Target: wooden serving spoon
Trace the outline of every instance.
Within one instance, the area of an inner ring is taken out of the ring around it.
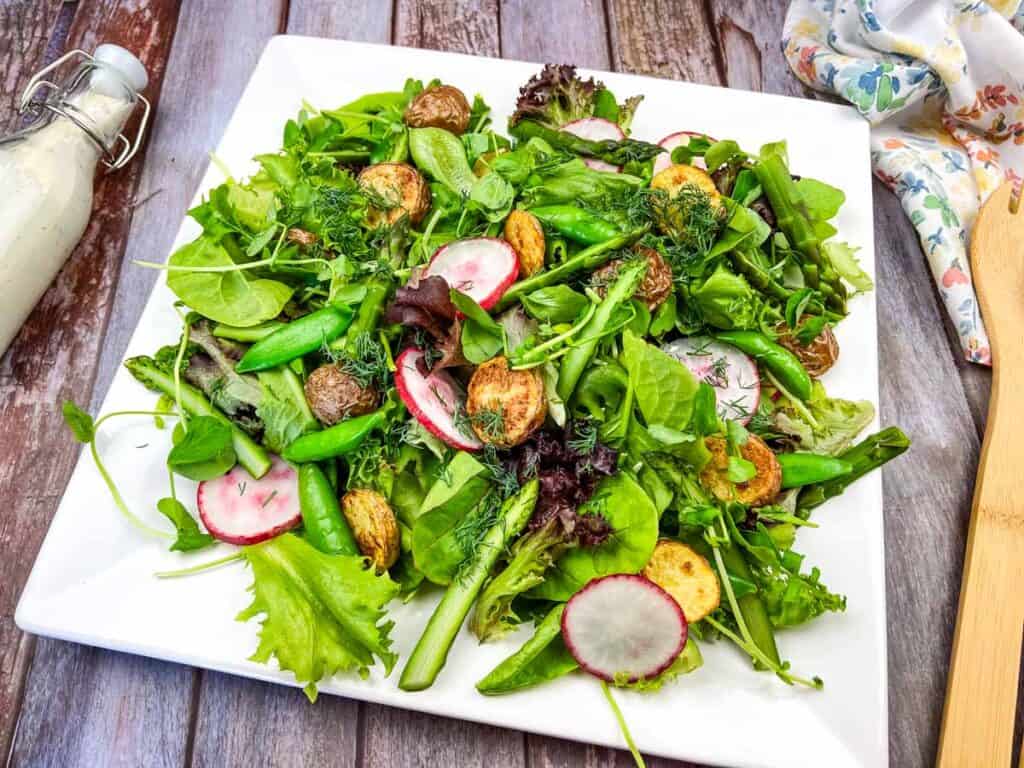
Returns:
[[[937,762],[938,768],[1006,768],[1010,767],[1024,624],[1024,205],[1018,211],[1009,182],[992,194],[980,211],[972,237],[970,253],[975,286],[992,346],[994,367],[987,427],[981,454],[967,542],[960,599]]]

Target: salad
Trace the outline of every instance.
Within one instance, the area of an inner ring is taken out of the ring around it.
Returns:
[[[629,135],[641,95],[623,100],[570,66],[547,65],[524,85],[504,133],[493,125],[487,102],[446,83],[409,80],[401,91],[369,94],[331,111],[307,106],[284,126],[281,150],[255,157],[260,170],[245,182],[229,177],[189,213],[203,231],[162,264],[183,325],[178,341],[124,363],[139,383],[160,395],[152,411],[113,412],[95,420],[69,401],[63,411],[77,439],[87,443],[120,511],[141,531],[197,558],[195,565],[158,576],[184,576],[240,560],[252,568],[252,603],[237,619],[261,621],[255,659],[291,672],[314,700],[317,682],[336,673],[400,668],[399,688],[419,692],[434,683],[463,624],[483,643],[530,626],[523,645],[476,684],[482,695],[510,694],[582,670],[609,685],[651,690],[701,667],[701,644],[724,641],[785,683],[821,687],[821,679],[796,673],[779,649],[784,630],[846,607],[794,544],[815,509],[910,446],[898,427],[861,437],[874,415],[872,403],[831,398],[821,379],[841,354],[833,330],[847,314],[849,298],[873,285],[831,223],[845,200],[841,189],[790,172],[784,141],[751,152],[734,141],[681,130],[652,144]],[[174,530],[153,527],[127,507],[96,448],[96,430],[112,416],[152,417],[160,430],[173,425],[166,494],[155,503]],[[389,604],[441,594],[413,652],[401,662],[391,648]]]

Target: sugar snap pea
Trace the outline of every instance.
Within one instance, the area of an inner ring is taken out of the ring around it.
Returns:
[[[338,554],[359,555],[359,550],[351,529],[342,514],[338,498],[327,477],[318,464],[311,462],[300,465],[298,475],[299,499],[305,537],[316,549],[327,554]]]
[[[330,428],[300,436],[287,446],[282,455],[288,461],[298,463],[324,460],[349,453],[359,447],[366,436],[385,421],[385,415],[382,409],[369,414],[345,420]]]
[[[754,358],[773,374],[787,391],[803,401],[810,399],[812,389],[811,378],[797,357],[791,352],[772,341],[765,335],[756,331],[743,330],[719,331],[714,338],[731,345]]]
[[[570,240],[587,245],[592,245],[605,242],[621,234],[621,230],[614,224],[586,210],[570,205],[550,205],[530,209],[530,212],[546,226],[553,229]]]
[[[778,454],[777,459],[781,467],[782,476],[781,487],[785,489],[794,488],[827,481],[842,477],[851,473],[854,467],[851,463],[840,458],[810,453],[797,452]]]
[[[338,337],[350,326],[354,312],[346,306],[327,305],[323,308],[288,323],[261,340],[252,345],[237,364],[236,369],[239,373],[263,370],[285,363],[314,351]]]

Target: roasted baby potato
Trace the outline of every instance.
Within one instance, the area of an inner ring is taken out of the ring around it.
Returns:
[[[727,476],[729,460],[725,438],[709,437],[704,441],[711,454],[711,459],[700,474],[701,483],[721,501],[738,501],[749,506],[760,506],[771,502],[779,493],[781,485],[781,467],[774,453],[760,437],[750,434],[745,445],[741,446],[740,453],[743,458],[753,463],[756,469],[756,475],[748,482],[733,484]]]
[[[647,269],[632,298],[643,301],[652,312],[671,295],[673,288],[673,277],[671,268],[662,256],[657,250],[643,246],[637,246],[633,252],[639,257],[643,257],[647,262]],[[597,292],[603,297],[609,284],[614,281],[623,262],[620,258],[608,263],[594,272],[593,279]]]
[[[457,135],[464,133],[468,126],[471,110],[470,104],[460,89],[447,85],[440,85],[425,90],[415,97],[406,109],[403,117],[406,124],[411,127],[433,127],[445,129]]]
[[[510,371],[506,357],[498,356],[480,365],[473,374],[469,382],[466,408],[472,428],[480,440],[498,447],[507,448],[522,443],[543,423],[547,410],[547,405],[542,377],[537,369]]]
[[[286,235],[286,239],[291,243],[298,245],[303,248],[311,247],[320,239],[316,234],[300,228],[288,228]]]
[[[694,166],[679,164],[675,164],[654,175],[650,185],[651,189],[663,190],[667,193],[669,198],[674,200],[685,186],[690,185],[706,193],[712,205],[717,209],[722,209],[721,196],[714,182],[707,172]],[[659,228],[666,232],[681,229],[686,222],[681,221],[683,214],[670,205],[664,215],[664,219],[658,222]]]
[[[830,326],[825,325],[822,331],[812,341],[809,345],[804,345],[794,336],[788,332],[788,326],[782,325],[777,329],[780,333],[778,343],[794,354],[801,362],[811,377],[820,377],[832,367],[839,355],[839,347],[835,336]]]
[[[354,489],[346,493],[341,499],[342,512],[353,533],[360,552],[371,560],[379,571],[388,569],[396,562],[400,553],[400,533],[396,517],[385,497],[376,491],[368,489]]]
[[[521,210],[513,210],[506,220],[504,230],[504,239],[511,245],[518,255],[520,268],[519,274],[520,278],[527,277],[543,269],[545,256],[545,239],[543,229],[538,219],[531,213]]]
[[[688,623],[699,621],[714,611],[720,603],[720,583],[717,575],[705,558],[683,543],[670,540],[659,540],[650,559],[641,574],[664,589],[681,607]]]
[[[333,364],[323,364],[309,375],[304,388],[306,399],[317,419],[326,426],[333,425],[348,417],[363,415],[372,411],[378,406],[379,394],[373,386],[362,387],[356,379]]]
[[[406,214],[412,224],[417,224],[424,217],[430,206],[431,199],[429,187],[422,175],[412,166],[402,163],[387,162],[369,166],[359,174],[358,181],[361,187],[371,193],[380,203],[379,207],[371,206],[366,217],[371,227],[376,227],[381,223],[392,224]]]

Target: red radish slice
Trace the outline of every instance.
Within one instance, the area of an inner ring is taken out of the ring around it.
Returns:
[[[444,370],[424,375],[419,366],[424,352],[415,348],[408,348],[397,358],[395,375],[396,387],[403,402],[416,419],[431,433],[449,445],[461,450],[474,451],[481,449],[482,444],[474,435],[466,434],[455,425],[456,414],[465,402],[465,394],[452,377]]]
[[[595,141],[608,140],[621,140],[625,138],[625,134],[617,124],[606,119],[593,117],[574,121],[561,126],[561,130],[582,138]],[[584,158],[584,164],[595,170],[609,172],[621,172],[621,167],[596,159]]]
[[[444,278],[450,287],[470,296],[484,309],[492,307],[515,280],[519,271],[518,257],[514,249],[504,240],[493,238],[472,238],[452,242],[438,248],[422,276],[438,275]]]
[[[654,677],[666,670],[684,649],[688,632],[688,624],[678,603],[663,589],[642,575],[614,574],[592,581],[569,600],[562,617],[562,634],[568,650],[585,671],[610,682],[623,675],[631,682]]]
[[[198,488],[197,503],[201,519],[210,534],[219,540],[238,545],[250,545],[272,538],[296,526],[301,519],[296,471],[280,457],[273,456],[271,469],[260,479],[254,479],[240,464],[221,477],[201,482]]]
[[[657,154],[653,168],[653,174],[657,174],[660,171],[672,165],[671,156],[671,152],[678,146],[687,144],[692,137],[707,136],[699,132],[683,131],[668,135],[659,142],[659,146],[665,148],[666,152]],[[706,165],[702,157],[697,157],[693,159],[693,165],[702,169],[706,169]],[[716,141],[710,137],[706,137],[710,141]]]
[[[733,346],[717,341],[705,336],[694,336],[673,341],[663,347],[663,351],[682,362],[697,379],[709,383],[716,391],[717,409],[721,417],[731,419],[746,425],[756,412],[760,402],[760,379],[756,362]]]

